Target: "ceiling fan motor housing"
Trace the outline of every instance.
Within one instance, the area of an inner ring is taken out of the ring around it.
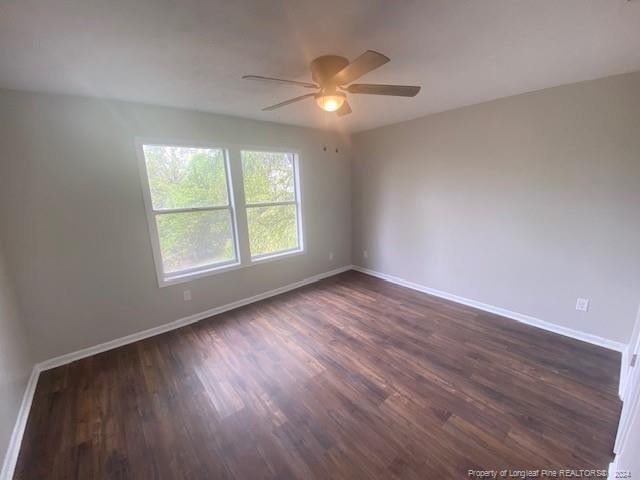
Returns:
[[[326,55],[316,58],[311,62],[310,67],[313,81],[323,87],[332,85],[327,85],[334,76],[337,73],[350,64],[347,58],[341,56],[331,55]]]

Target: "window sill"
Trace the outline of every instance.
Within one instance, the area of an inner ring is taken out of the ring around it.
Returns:
[[[239,262],[208,268],[204,270],[176,275],[159,280],[159,284],[160,288],[188,282],[202,278],[219,274],[234,270],[250,267],[260,264],[300,255],[306,252],[302,249],[294,249],[267,255],[261,257],[253,258],[248,262],[243,264]]]
[[[196,271],[168,277],[160,280],[159,286],[163,287],[188,282],[193,280],[237,269],[243,267],[242,263],[237,262],[235,263],[227,264]]]
[[[266,255],[251,258],[251,264],[255,264],[266,263],[283,258],[296,256],[304,253],[304,249],[297,248],[295,249],[287,250],[278,252],[271,254],[264,254]]]

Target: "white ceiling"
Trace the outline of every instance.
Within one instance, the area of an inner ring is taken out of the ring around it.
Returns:
[[[538,89],[640,69],[640,0],[304,0],[0,0],[0,87],[96,96],[187,108],[285,123],[353,131],[368,129],[466,105]],[[311,99],[273,112],[261,112],[262,107],[305,93],[309,90],[240,80],[243,73],[309,80],[308,63],[317,56],[330,53],[353,58],[369,48],[388,55],[392,61],[361,79],[361,83],[391,83],[423,85],[421,93],[413,99],[350,95],[354,113],[342,119],[318,109]]]

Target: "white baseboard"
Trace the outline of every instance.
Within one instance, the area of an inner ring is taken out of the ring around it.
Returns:
[[[32,371],[26,386],[16,420],[5,456],[0,473],[0,480],[11,480],[14,474],[19,452],[27,422],[40,372],[36,364]]]
[[[13,475],[40,372],[70,363],[74,361],[182,327],[233,309],[293,290],[352,269],[415,290],[512,319],[559,334],[621,352],[627,348],[624,344],[590,334],[563,327],[529,316],[427,287],[392,276],[354,265],[348,265],[313,276],[291,284],[176,320],[166,324],[50,359],[35,365],[27,385],[0,474],[0,480],[10,480]]]
[[[621,400],[624,400],[626,386],[629,368],[629,364],[630,346],[626,346],[622,351],[621,360],[620,376],[619,389],[618,393]]]
[[[620,352],[625,351],[626,345],[622,343],[587,333],[561,326],[527,315],[511,311],[506,309],[438,290],[405,280],[395,276],[386,274],[355,265],[351,267],[357,271],[388,281],[392,283],[471,307],[518,321],[533,326],[589,343]]]
[[[176,320],[166,324],[129,335],[47,360],[38,364],[39,371],[43,371],[67,364],[77,360],[163,333],[168,332],[230,310],[274,296],[318,281],[352,269],[352,265],[348,265],[326,272],[250,297],[217,307]]]
[[[293,290],[352,269],[352,265],[348,265],[307,278],[263,293],[179,319],[169,323],[110,341],[47,360],[35,365],[28,382],[19,411],[2,467],[0,471],[0,480],[11,480],[13,476],[38,379],[41,372],[53,368],[67,364],[77,360],[182,327],[233,309]]]
[[[608,473],[607,480],[613,480],[617,477],[615,477],[617,470],[617,457],[615,457],[613,462],[610,463],[608,469]]]

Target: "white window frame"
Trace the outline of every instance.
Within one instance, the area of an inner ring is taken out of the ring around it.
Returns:
[[[305,254],[303,204],[301,191],[300,154],[295,148],[276,148],[259,145],[216,143],[208,143],[162,138],[135,137],[134,142],[137,155],[143,198],[156,274],[159,287],[165,287],[260,264]],[[232,231],[236,258],[232,261],[174,272],[167,277],[164,272],[155,215],[163,213],[154,211],[152,201],[143,145],[158,145],[191,148],[221,149],[224,154],[229,206],[219,207],[198,207],[191,209],[175,209],[170,211],[189,211],[230,209],[231,213]],[[296,203],[297,219],[298,247],[252,258],[250,251],[244,187],[244,181],[241,151],[292,154],[294,158],[295,200],[285,203]]]
[[[247,203],[245,197],[244,202],[245,216],[248,209],[253,208],[289,205],[296,205],[296,224],[298,244],[295,248],[287,249],[254,256],[249,255],[251,262],[256,263],[291,255],[300,254],[304,252],[304,243],[302,223],[302,204],[300,194],[299,161],[299,155],[294,151],[251,148],[242,148],[240,152],[243,188],[244,186],[244,167],[242,164],[242,152],[261,153],[275,153],[288,154],[293,156],[292,166],[294,175],[294,200],[271,202]],[[249,241],[248,232],[247,228],[247,241]]]
[[[195,143],[156,141],[136,139],[136,148],[138,155],[144,201],[152,249],[158,282],[161,287],[178,283],[237,268],[241,265],[241,257],[233,190],[228,149],[223,146]],[[227,184],[227,205],[223,206],[197,207],[158,209],[154,209],[152,200],[144,150],[144,146],[164,146],[218,150],[222,151],[224,159],[225,176]],[[185,269],[175,272],[165,273],[163,264],[156,219],[156,217],[162,214],[214,211],[227,210],[230,216],[231,226],[231,231],[233,238],[235,258],[229,260]]]

